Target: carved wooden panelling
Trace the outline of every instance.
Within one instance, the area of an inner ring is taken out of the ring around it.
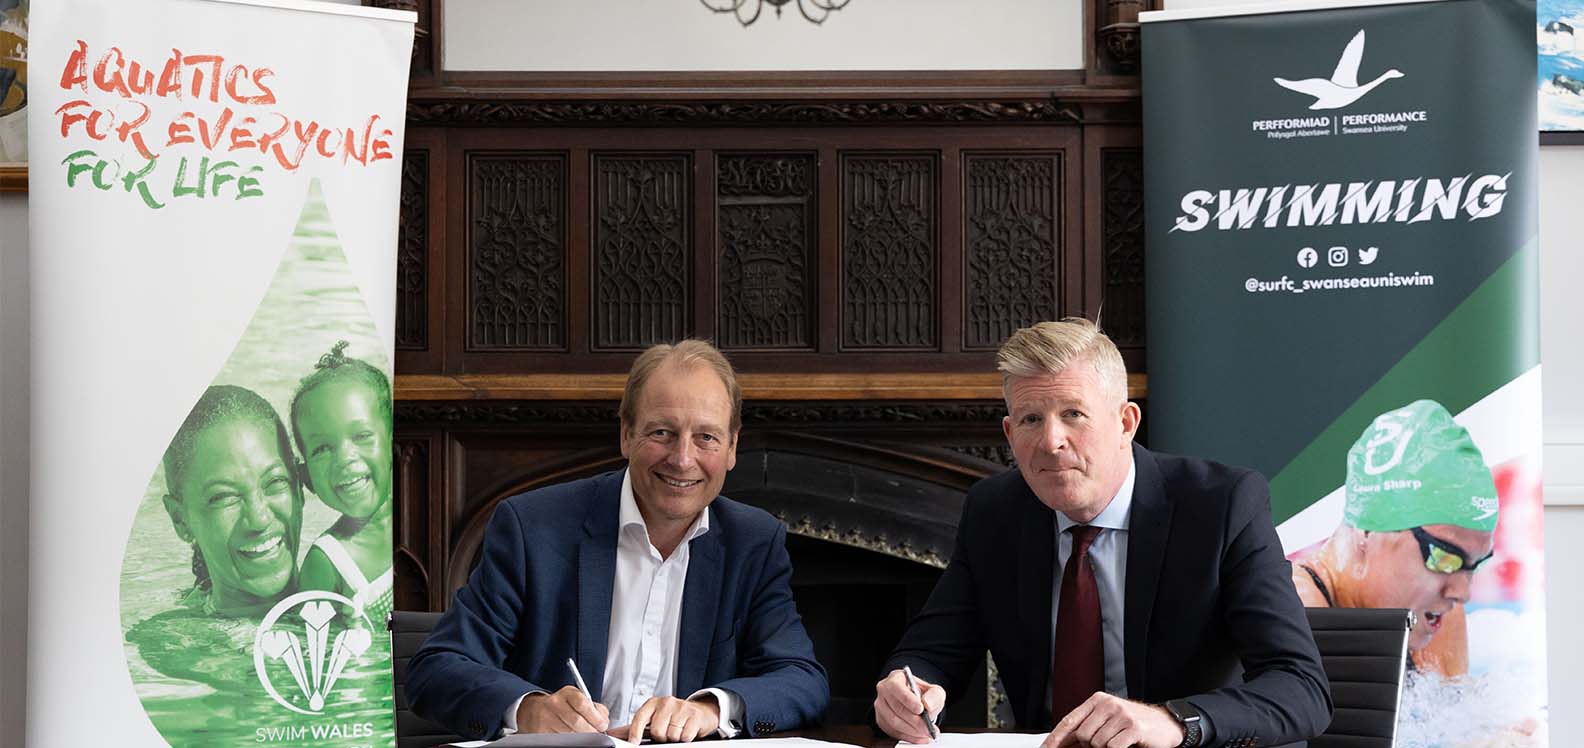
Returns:
[[[626,101],[594,102],[411,101],[407,111],[409,125],[461,125],[465,126],[520,125],[594,126],[635,124],[687,126],[725,124],[762,125],[775,122],[814,126],[891,124],[906,125],[1001,123],[1013,124],[1032,123],[1078,124],[1084,121],[1083,107],[1046,98],[931,102],[879,100],[863,101],[782,102],[776,101],[681,102]]]
[[[986,444],[966,445],[952,445],[947,448],[957,452],[1008,467],[1013,467],[1016,463],[1015,457],[1009,445],[1003,443],[991,445]]]
[[[985,424],[993,438],[999,432],[1001,421],[1006,412],[1004,402],[922,402],[807,404],[744,403],[741,422],[748,425],[793,426],[800,430],[829,426],[847,427],[857,424],[878,424],[908,426],[950,424],[953,432]],[[394,420],[404,428],[427,426],[463,427],[492,425],[542,426],[546,424],[599,424],[615,428],[620,418],[616,403],[598,405],[543,403],[529,405],[513,401],[484,400],[473,402],[453,402],[397,401]]]
[[[394,488],[395,583],[395,601],[397,609],[410,610],[428,609],[430,602],[427,556],[430,545],[427,530],[430,517],[428,484],[429,472],[429,440],[425,438],[396,439],[395,445]]]
[[[965,349],[994,350],[1013,332],[1032,323],[1057,317],[1058,210],[1060,174],[1058,155],[969,155],[965,157],[963,209],[965,240],[965,321],[962,344]]]
[[[594,157],[593,244],[594,261],[593,342],[595,349],[639,348],[684,337],[689,333],[688,310],[691,297],[691,158],[684,154],[601,154]]]
[[[841,338],[842,348],[933,349],[937,347],[937,167],[934,155],[865,155],[843,157],[841,214],[842,311]]]
[[[1119,347],[1142,348],[1145,342],[1144,227],[1142,153],[1139,148],[1102,149],[1101,155],[1102,195],[1102,249],[1104,260],[1104,328]]]
[[[472,155],[468,160],[469,209],[468,243],[469,261],[468,347],[473,350],[563,349],[565,345],[566,261],[565,158],[557,154]]]
[[[814,198],[816,163],[813,154],[743,154],[721,156],[718,162],[717,185],[718,201],[719,291],[718,342],[724,348],[808,348],[813,346],[815,230],[816,209]]]
[[[395,345],[398,350],[424,350],[428,348],[427,283],[428,206],[429,190],[428,170],[429,166],[428,152],[424,150],[409,150],[404,153],[399,204],[397,298]]]

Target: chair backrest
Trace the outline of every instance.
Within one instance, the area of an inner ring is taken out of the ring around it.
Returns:
[[[1331,723],[1324,733],[1309,742],[1310,748],[1389,748],[1395,744],[1397,714],[1407,657],[1407,637],[1413,621],[1408,610],[1397,609],[1308,608],[1306,612],[1330,684],[1335,709]]]
[[[465,740],[450,733],[446,729],[411,712],[406,696],[405,689],[408,662],[427,638],[441,613],[396,610],[392,612],[389,625],[393,641],[395,722],[398,748],[421,748]]]

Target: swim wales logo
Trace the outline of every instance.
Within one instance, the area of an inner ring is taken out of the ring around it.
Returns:
[[[307,715],[322,714],[337,682],[350,662],[362,656],[372,645],[371,624],[360,610],[351,616],[341,611],[354,611],[353,601],[333,592],[305,591],[287,597],[271,609],[259,626],[254,645],[255,668],[261,685],[277,703],[292,711]],[[286,680],[278,689],[275,680]]]
[[[1284,88],[1311,98],[1307,110],[1325,112],[1351,106],[1388,81],[1407,76],[1395,67],[1387,69],[1366,82],[1360,83],[1359,74],[1366,44],[1366,31],[1360,28],[1347,44],[1328,78],[1315,77],[1299,79],[1273,77],[1271,81]],[[1406,133],[1413,124],[1428,122],[1428,113],[1423,110],[1332,115],[1286,116],[1251,121],[1251,130],[1270,139],[1281,139],[1394,133]]]

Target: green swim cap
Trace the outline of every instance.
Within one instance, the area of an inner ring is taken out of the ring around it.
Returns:
[[[1480,452],[1465,429],[1457,424],[1443,406],[1433,400],[1421,400],[1377,416],[1348,451],[1345,520],[1351,526],[1368,531],[1399,531],[1427,525],[1446,524],[1490,532],[1497,526],[1498,502],[1493,480]]]

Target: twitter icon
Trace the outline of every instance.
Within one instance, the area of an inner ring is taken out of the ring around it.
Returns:
[[[1358,250],[1358,261],[1360,265],[1371,265],[1376,259],[1380,248],[1374,246]]]

